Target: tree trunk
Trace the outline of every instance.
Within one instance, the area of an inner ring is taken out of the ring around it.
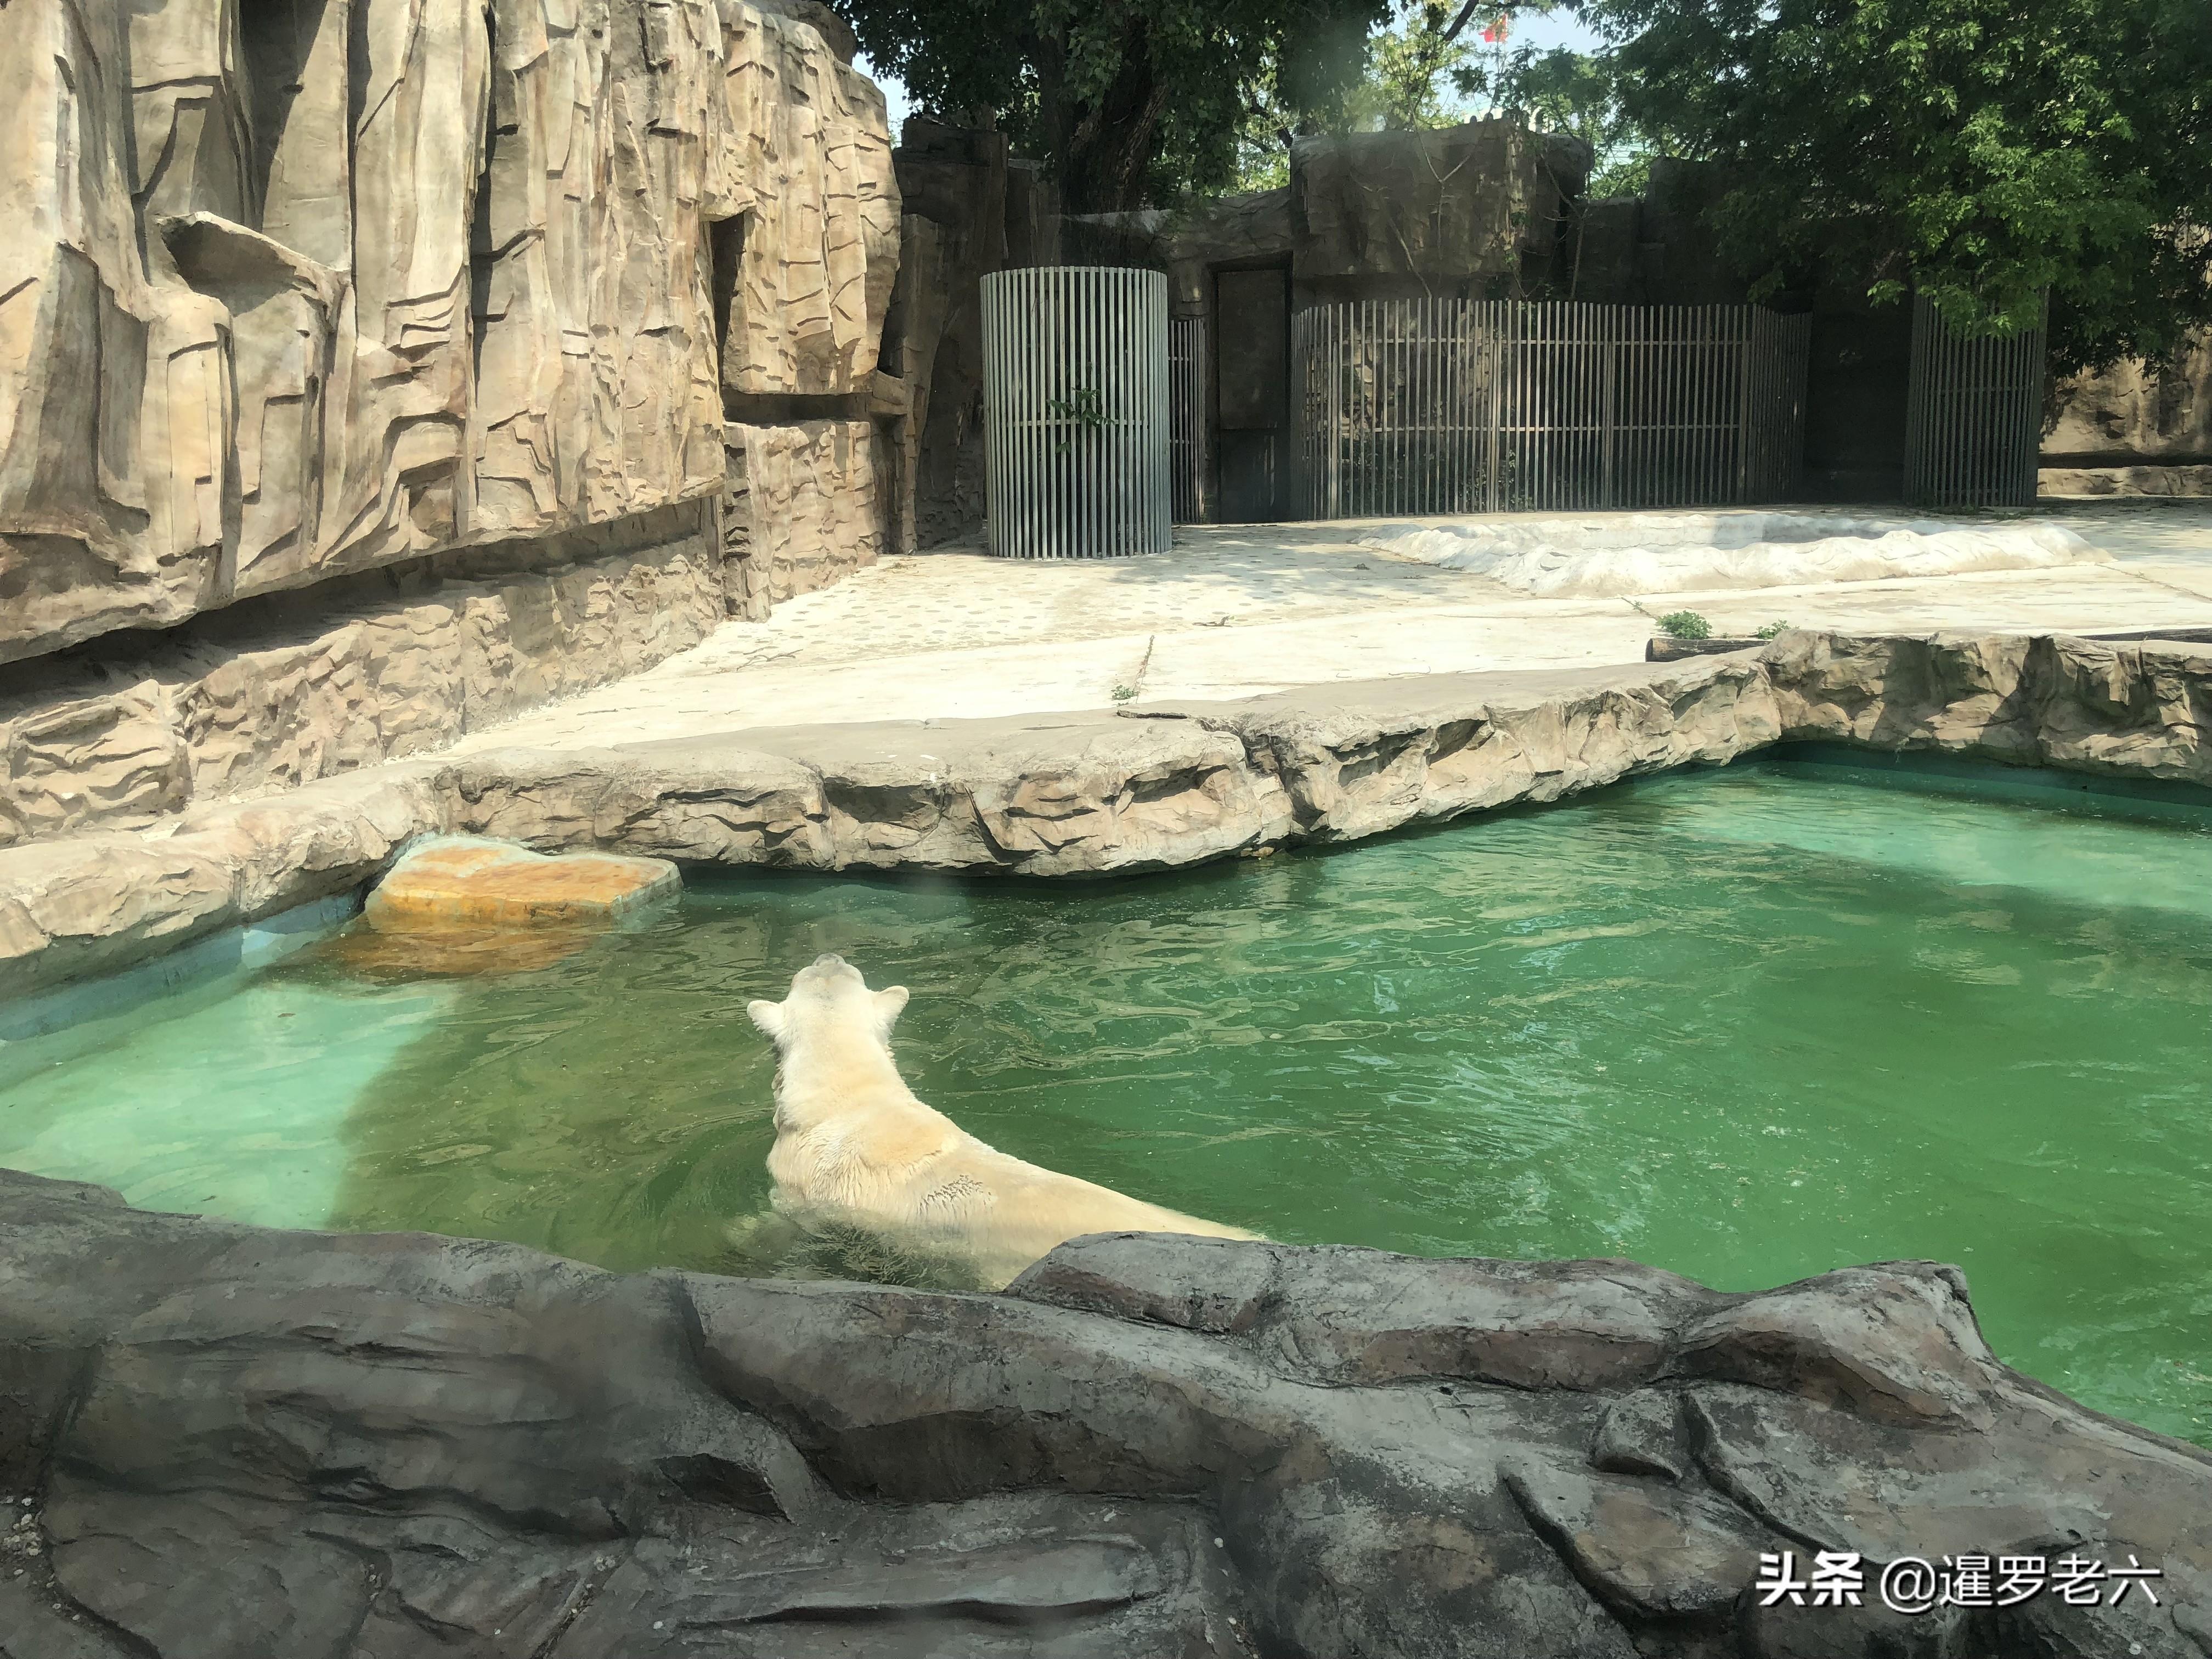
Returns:
[[[1058,179],[1066,211],[1073,215],[1131,211],[1145,206],[1146,184],[1168,96],[1155,74],[1144,26],[1133,23],[1121,42],[1119,68],[1102,98],[1093,104],[1074,100],[1067,91],[1065,41],[1058,39],[1033,40],[1030,59],[1037,68],[1040,124],[1050,153],[1058,158]]]

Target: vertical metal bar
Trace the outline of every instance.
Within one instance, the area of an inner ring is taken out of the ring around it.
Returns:
[[[1135,356],[1126,328],[1131,319],[1127,308],[1133,286],[1127,272],[1112,270],[1093,279],[1100,338],[1097,380],[1102,388],[1101,407],[1118,407],[1119,398],[1127,396],[1126,386],[1113,386],[1118,397],[1110,404],[1103,389],[1114,385]],[[1125,487],[1115,453],[1115,428],[1109,425],[1098,428],[1095,434],[1099,456],[1097,498],[1103,523],[1097,547],[1118,553],[1126,550],[1121,490]]]
[[[1345,353],[1346,374],[1343,387],[1346,419],[1343,433],[1346,460],[1345,516],[1358,517],[1364,509],[1370,443],[1376,412],[1370,357],[1370,329],[1367,303],[1362,301],[1346,318]]]
[[[1409,319],[1406,304],[1398,301],[1389,307],[1396,368],[1392,380],[1392,422],[1394,464],[1390,476],[1391,505],[1387,510],[1396,515],[1407,512],[1410,458],[1409,408],[1412,372],[1412,355],[1407,337]]]
[[[1692,496],[1698,506],[1712,506],[1715,498],[1711,482],[1711,405],[1714,362],[1713,343],[1714,307],[1705,306],[1698,307],[1692,321],[1696,341],[1693,349],[1696,397],[1696,422],[1693,443],[1695,477]]]
[[[1349,425],[1346,430],[1349,463],[1347,476],[1346,514],[1356,517],[1364,514],[1368,497],[1374,430],[1380,407],[1375,401],[1379,389],[1374,373],[1370,307],[1364,301],[1347,322],[1346,355],[1351,374],[1346,386]]]
[[[1421,349],[1424,369],[1423,415],[1425,511],[1434,514],[1443,510],[1443,488],[1440,470],[1442,458],[1437,395],[1445,366],[1438,329],[1437,301],[1432,298],[1424,301]]]
[[[1678,451],[1678,501],[1682,505],[1694,504],[1698,492],[1696,486],[1698,400],[1697,307],[1677,307],[1677,363],[1681,415],[1681,440]]]
[[[1696,333],[1697,318],[1695,307],[1677,307],[1677,372],[1682,426],[1677,461],[1678,504],[1688,505],[1696,501],[1696,457],[1698,403]]]
[[[1047,326],[1046,349],[1035,358],[1035,400],[1030,413],[1031,437],[1036,479],[1033,523],[1025,556],[1049,556],[1058,554],[1059,526],[1063,517],[1061,494],[1063,470],[1055,453],[1057,430],[1051,423],[1050,402],[1060,395],[1066,322],[1062,301],[1064,284],[1057,270],[1047,272],[1034,287],[1038,313]]]
[[[1042,407],[1043,368],[1037,348],[1048,341],[1054,322],[1045,291],[1038,283],[1021,283],[1010,277],[1005,289],[1011,314],[1007,324],[1011,331],[1025,306],[1032,349],[1023,353],[1017,348],[1024,390],[1019,406],[1019,422],[1014,434],[1022,450],[1017,466],[1023,476],[1020,501],[1022,518],[1013,530],[1011,556],[1033,556],[1044,529],[1046,507],[1042,497],[1050,483],[1049,475],[1040,464],[1036,453],[1042,435],[1037,428]],[[1045,331],[1045,341],[1035,338],[1040,325]]]
[[[986,485],[987,544],[991,552],[1004,557],[1006,546],[1006,515],[1010,506],[1013,482],[1010,473],[1006,443],[1014,394],[1009,385],[1009,364],[1004,346],[1003,326],[1004,307],[989,277],[984,279],[981,301],[985,330],[986,433],[987,436]]]
[[[1132,337],[1131,324],[1141,326],[1141,319],[1130,315],[1136,285],[1129,280],[1133,272],[1111,272],[1096,283],[1100,301],[1097,311],[1102,331],[1100,379],[1102,386],[1121,380],[1125,374],[1134,374],[1137,360],[1137,341]],[[1099,494],[1105,523],[1100,545],[1115,552],[1128,551],[1126,490],[1127,487],[1113,425],[1098,431],[1102,486]],[[1127,382],[1115,386],[1117,404],[1129,395]]]
[[[1036,320],[1043,324],[1044,337],[1030,358],[1034,398],[1030,412],[1029,437],[1035,481],[1034,523],[1026,556],[1039,556],[1049,545],[1058,501],[1059,470],[1051,453],[1053,433],[1047,424],[1049,400],[1055,397],[1064,320],[1060,314],[1058,271],[1046,270],[1031,287]]]
[[[1584,307],[1583,386],[1585,406],[1582,416],[1584,428],[1582,505],[1593,508],[1601,504],[1603,489],[1604,445],[1602,393],[1603,337],[1611,317],[1609,308],[1590,306]]]
[[[1087,555],[1102,544],[1105,535],[1104,515],[1106,491],[1101,486],[1101,459],[1097,445],[1101,428],[1086,423],[1079,428],[1079,452],[1087,463],[1079,477],[1079,499],[1083,504],[1079,520],[1088,532],[1078,551]],[[1101,386],[1105,377],[1100,372],[1101,294],[1107,283],[1102,273],[1081,272],[1075,279],[1081,335],[1079,389],[1090,390]]]
[[[1674,464],[1674,504],[1685,504],[1694,493],[1691,482],[1691,458],[1693,416],[1692,366],[1690,349],[1691,308],[1677,307],[1674,315],[1675,398],[1678,423]]]
[[[1914,296],[1909,343],[1905,471],[1905,494],[1908,503],[1918,501],[1923,492],[1920,473],[1920,454],[1922,445],[1922,403],[1925,392],[1925,374],[1919,297]]]
[[[1084,332],[1079,385],[1085,389],[1102,388],[1105,377],[1102,372],[1102,296],[1108,282],[1103,273],[1085,272],[1075,281]],[[1086,423],[1082,427],[1079,449],[1087,464],[1079,486],[1085,509],[1081,519],[1090,532],[1078,550],[1087,556],[1104,543],[1107,490],[1103,486],[1103,459],[1099,452],[1100,427]]]
[[[1143,306],[1143,286],[1134,278],[1145,273],[1132,271],[1118,274],[1107,286],[1112,307],[1101,312],[1109,325],[1109,364],[1123,380],[1120,396],[1128,402],[1131,415],[1141,415],[1146,388],[1149,313]],[[1109,544],[1116,553],[1140,550],[1135,512],[1141,462],[1134,450],[1138,430],[1109,428],[1101,437],[1115,484],[1104,493],[1110,520]]]
[[[1714,404],[1717,378],[1717,307],[1710,305],[1699,307],[1697,320],[1698,343],[1697,347],[1698,398],[1697,449],[1698,473],[1697,495],[1700,506],[1716,505],[1718,496],[1713,482]]]

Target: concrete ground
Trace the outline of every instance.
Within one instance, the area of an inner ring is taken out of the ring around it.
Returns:
[[[781,605],[765,623],[730,622],[704,643],[646,672],[472,735],[456,747],[463,753],[508,745],[590,747],[789,726],[985,717],[1107,708],[1123,702],[1238,698],[1307,685],[1432,673],[1595,667],[1641,661],[1657,616],[1684,608],[1705,614],[1718,634],[1749,633],[1771,621],[1858,631],[2105,631],[2212,627],[2212,500],[2134,499],[2042,502],[2034,516],[2056,518],[2113,556],[2113,562],[2042,570],[1612,599],[1531,598],[1482,576],[1404,562],[1358,546],[1364,524],[1184,527],[1168,555],[1117,561],[1022,563],[952,550],[888,559],[834,587]]]

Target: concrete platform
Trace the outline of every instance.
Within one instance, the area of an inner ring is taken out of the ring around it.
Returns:
[[[1594,668],[1639,662],[1659,615],[1686,608],[1707,616],[1717,633],[1749,633],[1772,622],[1859,634],[2108,632],[2212,626],[2212,501],[2099,502],[2047,503],[2039,510],[2112,554],[2113,563],[1921,579],[1619,599],[1535,599],[1484,577],[1407,562],[1358,545],[1376,523],[1183,528],[1167,555],[1118,561],[1038,562],[992,560],[969,549],[889,559],[833,588],[787,603],[764,623],[735,623],[653,670],[466,738],[457,754],[512,746],[585,747],[788,726],[1068,712],[1182,699],[1231,700],[1310,686],[1416,675]]]

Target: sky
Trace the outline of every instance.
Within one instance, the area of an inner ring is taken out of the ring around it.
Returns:
[[[1513,47],[1527,46],[1543,50],[1563,46],[1584,53],[1597,49],[1596,36],[1571,13],[1564,10],[1549,13],[1524,13],[1514,20],[1507,45]],[[907,89],[896,78],[873,68],[863,53],[854,65],[875,81],[886,94],[891,132],[896,136],[912,107]]]

